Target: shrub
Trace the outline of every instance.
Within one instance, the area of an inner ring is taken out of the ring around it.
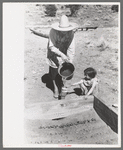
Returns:
[[[112,5],[111,10],[113,10],[113,12],[118,12],[118,5]]]
[[[96,5],[96,7],[101,7],[101,5]]]
[[[66,8],[70,8],[71,13],[70,16],[76,16],[78,11],[79,10],[81,5],[66,5]]]
[[[56,11],[57,9],[55,5],[45,5],[45,13],[47,16],[51,16],[52,17],[56,15]]]

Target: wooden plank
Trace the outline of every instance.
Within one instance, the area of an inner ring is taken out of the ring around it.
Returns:
[[[90,26],[85,26],[87,27],[78,27],[77,30],[79,30],[83,31],[85,28],[86,32],[88,29],[97,29],[99,27],[97,26],[92,26],[94,27]]]
[[[93,106],[95,110],[101,119],[109,126],[110,126],[110,127],[114,132],[118,133],[118,115],[106,105],[103,101],[98,99],[98,98],[94,96],[94,106]]]
[[[85,111],[89,111],[87,110],[93,109],[93,104],[94,98],[93,96],[89,96],[85,101],[85,99],[82,95],[81,97],[73,99],[67,99],[69,98],[62,100],[52,101],[46,102],[42,102],[34,104],[33,104],[26,106],[25,113],[25,119],[33,119],[31,120],[38,119],[55,119],[67,117],[67,116],[75,114],[84,112]]]
[[[82,112],[89,111],[91,109],[93,109],[93,103],[86,105],[79,105],[79,103],[77,104],[76,102],[75,106],[74,104],[72,108],[72,106],[57,106],[51,109],[45,114],[44,115],[43,117],[49,119],[55,120],[56,119],[64,118],[71,115],[74,115],[80,113],[84,113]]]
[[[36,105],[40,106],[41,105],[49,105],[51,107],[59,104],[59,105],[63,104],[67,104],[65,105],[70,104],[77,102],[82,104],[83,105],[90,103],[93,103],[94,99],[94,97],[95,96],[91,95],[89,96],[85,99],[85,97],[83,96],[78,96],[77,98],[73,98],[71,99],[66,96],[66,98],[65,99],[57,100],[52,100],[51,98],[51,100],[44,102],[46,101],[36,103],[34,104],[28,104],[25,106],[26,108],[38,106]]]

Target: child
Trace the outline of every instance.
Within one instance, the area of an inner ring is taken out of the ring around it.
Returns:
[[[78,82],[73,84],[72,85],[72,86],[79,85],[82,91],[82,95],[88,96],[89,95],[93,94],[93,92],[95,89],[98,83],[98,79],[96,77],[97,73],[96,70],[90,67],[84,70],[84,75],[85,77]]]

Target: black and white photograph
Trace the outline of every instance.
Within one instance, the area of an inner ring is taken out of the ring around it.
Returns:
[[[6,147],[27,147],[40,148],[44,147],[73,148],[85,148],[98,147],[102,148],[107,147],[121,147],[121,117],[120,78],[120,3],[116,2],[98,3],[93,2],[79,3],[71,2],[62,3],[58,2],[46,3],[36,2],[32,3],[27,2],[25,3],[3,3],[3,88],[3,145]],[[14,143],[12,139],[19,141]],[[11,44],[16,45],[12,48]]]

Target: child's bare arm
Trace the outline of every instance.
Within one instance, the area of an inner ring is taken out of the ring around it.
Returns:
[[[79,82],[78,82],[71,84],[68,86],[66,87],[68,88],[72,86],[74,86],[78,85],[82,83],[80,80]]]
[[[71,86],[75,86],[81,84],[82,83],[82,79],[81,81],[71,84]]]

